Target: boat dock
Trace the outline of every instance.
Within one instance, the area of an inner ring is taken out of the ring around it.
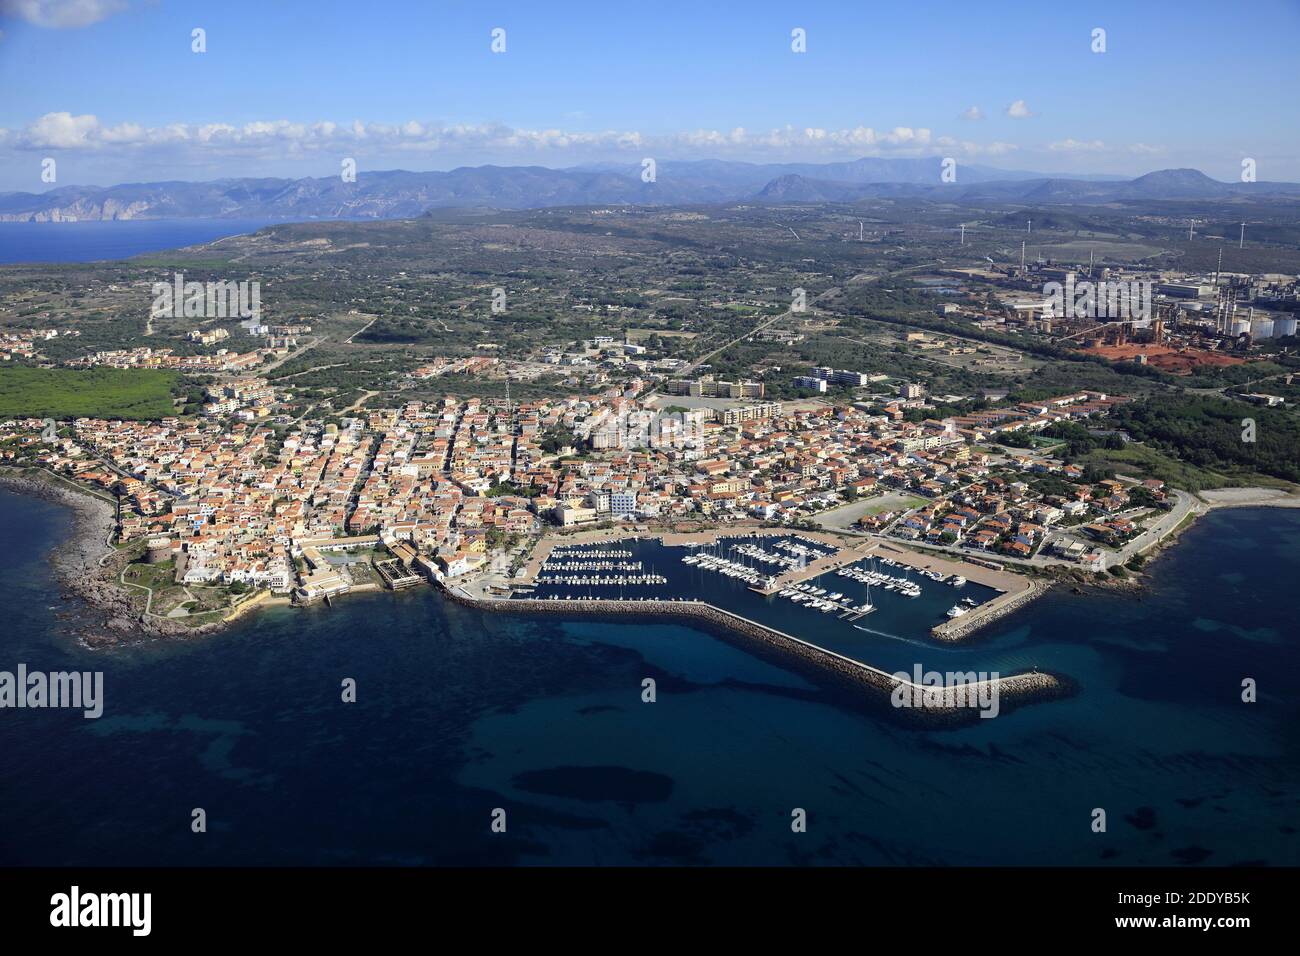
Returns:
[[[750,589],[765,595],[770,595],[810,579],[862,560],[875,553],[877,546],[875,542],[842,549],[835,553],[815,560],[803,567],[790,570],[776,578],[770,587],[762,588],[756,586]]]

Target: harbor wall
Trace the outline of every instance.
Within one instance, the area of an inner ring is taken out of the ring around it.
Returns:
[[[729,639],[740,638],[748,650],[772,651],[783,665],[791,665],[821,683],[827,680],[849,689],[878,711],[892,715],[905,724],[936,727],[961,725],[980,721],[978,709],[959,703],[960,688],[940,689],[941,700],[927,700],[919,706],[896,707],[890,698],[900,686],[917,690],[914,683],[701,601],[620,600],[604,599],[570,601],[527,599],[503,600],[474,598],[454,587],[446,590],[447,597],[461,605],[492,613],[551,615],[559,617],[620,617],[663,622],[677,619]],[[997,677],[999,710],[1008,711],[1019,705],[1067,696],[1076,689],[1069,678],[1038,671]]]
[[[947,643],[954,643],[963,639],[979,629],[1013,612],[1036,598],[1047,590],[1047,586],[1038,581],[1026,580],[1027,586],[1017,593],[1002,595],[960,617],[946,621],[932,628],[931,633],[935,639]]]

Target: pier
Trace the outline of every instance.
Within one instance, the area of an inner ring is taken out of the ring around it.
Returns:
[[[817,559],[803,567],[791,570],[777,577],[769,588],[751,588],[759,593],[768,595],[821,575],[868,558],[876,551],[876,544],[871,544],[840,548],[836,553]]]
[[[1071,681],[1045,672],[1018,673],[954,688],[940,689],[939,701],[928,700],[920,707],[894,707],[891,696],[901,687],[909,694],[934,690],[821,647],[768,626],[701,601],[644,599],[636,600],[591,599],[577,600],[506,600],[475,598],[456,585],[446,591],[451,599],[463,605],[495,613],[642,618],[660,621],[676,619],[704,627],[723,636],[741,636],[753,646],[779,651],[786,663],[794,662],[805,665],[815,676],[828,676],[859,691],[866,690],[871,700],[906,722],[927,725],[953,725],[980,719],[976,710],[961,703],[961,694],[987,683],[996,683],[1000,706],[1006,711],[1017,705],[1064,696],[1074,692]]]

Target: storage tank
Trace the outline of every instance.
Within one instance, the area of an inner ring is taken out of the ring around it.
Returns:
[[[1234,318],[1231,323],[1231,335],[1236,336],[1250,332],[1251,324],[1250,320],[1243,318]]]
[[[1293,336],[1297,334],[1298,321],[1296,317],[1279,317],[1274,319],[1273,332],[1274,337]]]
[[[1258,317],[1251,318],[1249,326],[1253,341],[1257,341],[1272,338],[1274,334],[1274,320],[1270,317]]]

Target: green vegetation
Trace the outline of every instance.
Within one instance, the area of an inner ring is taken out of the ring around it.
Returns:
[[[577,438],[570,430],[560,425],[556,425],[547,429],[540,438],[539,445],[542,451],[548,454],[554,454],[563,448],[577,446]]]
[[[1152,478],[1161,480],[1172,486],[1195,492],[1201,490],[1218,488],[1241,483],[1232,481],[1226,476],[1180,461],[1175,457],[1150,446],[1130,445],[1118,450],[1099,448],[1077,459],[1076,463],[1085,468],[1090,480],[1100,477],[1113,477],[1116,473],[1141,479]]]
[[[152,420],[176,414],[172,396],[180,378],[175,372],[141,369],[50,369],[26,367],[0,368],[0,417],[41,417],[66,418],[86,416],[140,420]]]
[[[491,486],[485,493],[487,497],[492,498],[504,496],[515,496],[531,498],[536,497],[542,494],[542,489],[532,486],[524,487],[510,481],[503,481]]]
[[[1238,403],[1205,396],[1170,395],[1122,406],[1113,414],[1115,427],[1126,429],[1133,438],[1198,468],[1237,478],[1262,475],[1291,482],[1300,482],[1300,421],[1286,412],[1265,408],[1246,408]]]

